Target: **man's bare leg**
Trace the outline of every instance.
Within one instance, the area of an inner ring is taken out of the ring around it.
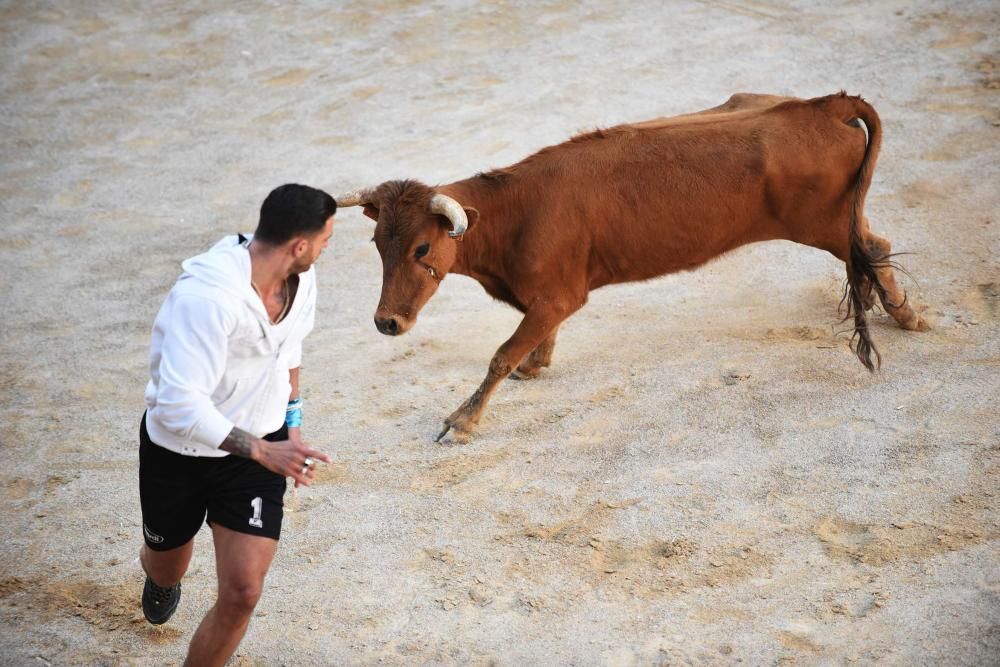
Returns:
[[[145,572],[156,585],[165,588],[172,586],[179,582],[187,570],[192,556],[194,539],[179,547],[164,551],[154,551],[144,544],[140,550],[140,561]]]
[[[185,665],[189,667],[222,666],[236,649],[245,633],[254,609],[261,595],[264,579],[277,549],[277,541],[269,538],[240,533],[217,525],[212,525],[215,546],[218,583],[218,598],[199,626],[192,639]]]

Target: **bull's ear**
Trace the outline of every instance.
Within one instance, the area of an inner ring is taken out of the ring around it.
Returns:
[[[468,222],[467,231],[471,230],[477,223],[480,217],[479,212],[477,209],[469,207],[464,207],[464,210],[467,216]]]
[[[376,221],[377,222],[379,218],[379,209],[370,203],[365,203],[363,209],[363,213],[368,217]]]
[[[479,219],[479,212],[477,209],[469,207],[463,207],[467,220],[465,232],[467,232],[473,228]],[[451,220],[445,215],[439,213],[436,217],[442,226],[449,230],[454,230],[454,226]]]

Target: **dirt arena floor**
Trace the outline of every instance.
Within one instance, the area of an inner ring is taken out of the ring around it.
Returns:
[[[471,443],[433,442],[443,419],[480,383],[494,349],[513,332],[519,317],[466,277],[448,277],[412,332],[395,339],[378,335],[372,323],[382,275],[369,221],[355,208],[340,212],[332,245],[319,263],[320,311],[302,370],[307,438],[335,457],[314,486],[289,496],[282,544],[251,627],[232,665],[639,665],[792,664],[984,665],[1000,663],[1000,143],[1000,13],[995,2],[586,1],[490,2],[431,0],[356,3],[54,2],[0,1],[0,387],[2,524],[0,546],[0,663],[14,665],[180,665],[188,641],[215,594],[214,556],[208,532],[201,531],[177,616],[160,629],[145,624],[139,608],[137,445],[151,323],[183,260],[226,234],[253,229],[262,197],[281,182],[302,182],[337,192],[402,177],[441,184],[505,165],[580,131],[707,108],[742,90],[811,97],[843,90],[869,99],[882,115],[884,142],[866,212],[901,253],[909,296],[935,328],[925,334],[902,331],[880,310],[871,318],[884,369],[869,375],[849,351],[847,327],[837,317],[844,266],[820,250],[778,242],[744,248],[695,272],[600,290],[561,330],[553,365],[534,381],[503,383]]]

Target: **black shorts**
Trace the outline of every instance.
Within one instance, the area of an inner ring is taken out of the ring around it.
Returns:
[[[148,437],[145,413],[140,424],[139,476],[140,498],[145,542],[150,549],[163,551],[182,546],[194,538],[206,516],[209,524],[217,524],[238,532],[279,540],[283,514],[283,498],[286,488],[286,479],[249,459],[233,455],[222,457],[200,457],[186,456],[156,445]],[[288,440],[287,426],[263,438],[270,441]]]

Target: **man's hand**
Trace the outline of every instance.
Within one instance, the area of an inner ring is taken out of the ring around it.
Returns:
[[[254,460],[269,470],[286,477],[292,477],[295,481],[295,486],[310,485],[315,476],[315,461],[330,462],[330,458],[324,453],[308,446],[302,441],[299,429],[290,429],[289,440],[272,442],[257,438],[235,427],[219,447],[225,451]]]
[[[317,460],[328,464],[331,460],[326,454],[307,445],[299,438],[290,438],[289,440],[272,442],[261,440],[258,452],[258,456],[255,460],[267,469],[287,477],[292,477],[295,481],[295,487],[310,485],[315,477],[315,468]]]

